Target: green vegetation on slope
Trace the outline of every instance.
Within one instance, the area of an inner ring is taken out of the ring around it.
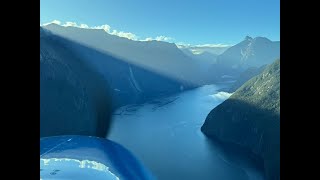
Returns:
[[[267,179],[280,179],[280,58],[272,64],[266,67],[266,69],[259,75],[251,79],[239,88],[231,97],[211,111],[207,117],[204,124],[201,129],[206,135],[214,137],[222,141],[234,143],[250,149],[254,153],[262,157],[264,161],[264,166]]]
[[[245,71],[241,73],[239,77],[238,77],[236,81],[227,91],[231,93],[232,92],[234,92],[239,88],[245,83],[252,78],[258,75],[265,69],[267,65],[265,65],[258,68],[254,67],[249,68]]]

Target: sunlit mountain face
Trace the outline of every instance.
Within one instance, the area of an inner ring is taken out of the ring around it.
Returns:
[[[207,73],[211,73],[213,77],[213,82],[220,81],[228,77],[235,80],[238,80],[244,72],[251,68],[259,69],[263,66],[270,64],[276,59],[280,57],[280,41],[272,41],[267,38],[263,37],[257,37],[253,38],[248,36],[246,36],[244,40],[237,44],[229,48],[223,53],[216,58],[216,63],[212,64]],[[258,73],[252,73],[256,75]],[[248,78],[245,79],[248,80]]]

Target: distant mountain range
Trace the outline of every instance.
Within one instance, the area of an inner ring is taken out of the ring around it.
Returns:
[[[223,80],[222,76],[230,76],[234,78],[232,79],[237,79],[241,73],[248,69],[253,67],[258,68],[265,65],[272,63],[275,59],[280,58],[280,41],[271,41],[264,37],[258,37],[254,38],[247,36],[243,41],[229,48],[223,53],[216,58],[216,63],[210,67],[208,72],[213,75],[212,81],[219,81]]]
[[[219,55],[226,51],[227,49],[231,47],[231,45],[212,45],[208,44],[200,45],[186,45],[178,44],[177,47],[182,50],[187,50],[191,52],[193,54],[201,54],[206,52],[215,55]]]
[[[207,45],[197,45],[193,46],[189,45],[177,45],[178,48],[188,56],[193,59],[198,63],[201,68],[201,71],[206,73],[207,74],[208,69],[214,64],[216,63],[217,57],[230,47],[232,46],[214,46],[209,44]],[[209,77],[205,75],[203,77],[207,78]]]
[[[230,67],[233,69],[240,69],[244,70],[250,67],[259,67],[263,65],[272,63],[275,59],[280,57],[280,41],[273,42],[266,38],[262,37],[258,37],[254,38],[247,36],[243,41],[233,46],[228,49],[222,54],[217,58],[217,64],[224,65],[222,66]]]
[[[279,59],[265,68],[263,72],[251,79],[243,85],[231,96],[225,101],[212,110],[208,115],[201,129],[207,136],[216,138],[222,141],[234,143],[249,149],[254,153],[260,156],[264,159],[264,166],[266,175],[268,180],[280,179],[280,97],[280,61]]]
[[[188,49],[181,49],[181,51],[194,60],[198,65],[201,69],[201,71],[207,74],[208,71],[211,66],[216,63],[216,59],[218,55],[210,53],[210,52],[205,51],[199,54],[195,54],[193,53]],[[208,77],[208,75],[204,75],[204,77]]]
[[[153,98],[180,92],[180,91],[208,84],[218,83],[227,80],[235,80],[239,79],[234,87],[238,87],[252,76],[246,75],[244,79],[239,75],[249,68],[259,68],[260,65],[271,63],[270,59],[273,57],[279,57],[279,42],[273,42],[263,37],[252,38],[248,37],[243,41],[231,47],[189,46],[176,45],[173,43],[158,41],[136,41],[106,33],[103,29],[90,29],[67,26],[69,27],[61,26],[53,23],[40,27],[40,31],[45,31],[50,32],[51,36],[64,42],[69,50],[77,56],[93,66],[98,72],[102,74],[109,84],[112,89],[112,95],[117,107],[130,103],[140,103]]]

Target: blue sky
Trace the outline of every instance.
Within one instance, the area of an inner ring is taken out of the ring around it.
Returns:
[[[164,36],[174,38],[170,40],[178,43],[180,42],[192,44],[235,44],[243,40],[246,35],[254,37],[259,36],[263,36],[275,41],[280,39],[280,0],[40,0],[40,24],[47,23],[57,19],[63,23],[68,21],[80,24],[86,24],[91,27],[107,24],[114,30],[133,33],[141,39],[151,37]]]

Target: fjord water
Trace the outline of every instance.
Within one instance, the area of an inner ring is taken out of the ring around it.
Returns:
[[[204,180],[208,179],[231,180],[257,180],[264,179],[263,170],[256,162],[250,159],[250,154],[243,151],[234,146],[228,147],[207,138],[200,130],[208,113],[215,107],[232,95],[218,90],[225,88],[228,84],[221,85],[208,85],[181,93],[170,97],[159,99],[140,105],[130,105],[119,108],[114,114],[112,127],[108,138],[121,144],[127,148],[141,160],[143,164],[149,168],[158,179],[163,180],[180,179],[189,180],[200,179]]]

